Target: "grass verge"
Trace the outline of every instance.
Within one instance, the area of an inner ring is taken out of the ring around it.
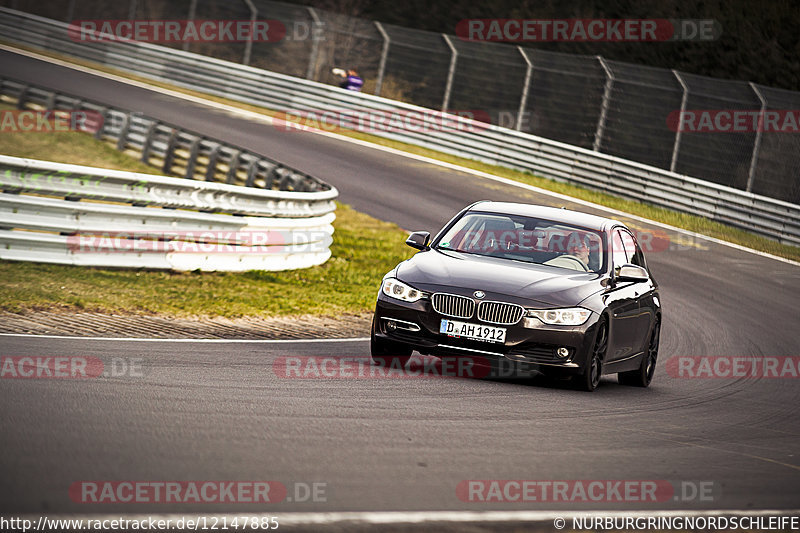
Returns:
[[[337,210],[332,258],[322,266],[297,271],[275,272],[254,271],[245,273],[173,272],[92,268],[22,262],[0,261],[0,310],[15,312],[42,310],[87,311],[129,314],[157,314],[176,317],[209,316],[237,317],[250,315],[275,316],[311,314],[329,316],[363,313],[372,309],[381,277],[396,264],[410,255],[413,251],[404,245],[405,233],[395,225],[377,220],[339,203]],[[153,173],[157,170],[84,133],[0,133],[0,152],[8,155],[125,170]]]
[[[788,245],[736,228],[712,221],[706,218],[657,207],[636,201],[623,199],[615,196],[581,187],[544,178],[529,173],[483,163],[470,159],[454,156],[417,146],[386,139],[361,132],[342,130],[338,134],[446,162],[510,179],[636,215],[764,252],[800,262],[800,248]],[[63,55],[8,43],[40,54],[127,78],[270,116],[275,116],[276,111],[179,87]]]

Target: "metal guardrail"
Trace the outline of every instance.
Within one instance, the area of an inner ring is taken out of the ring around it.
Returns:
[[[371,132],[375,135],[430,148],[447,153],[533,173],[551,179],[573,183],[626,198],[705,217],[790,244],[800,245],[800,206],[727,187],[657,168],[509,129],[477,123],[465,128],[423,130],[404,128]],[[247,103],[284,111],[323,110],[407,114],[433,112],[428,109],[220,60],[151,44],[132,42],[75,42],[67,37],[67,24],[6,9],[0,8],[0,37],[19,43],[63,53],[152,79]]]
[[[142,114],[111,107],[75,96],[64,94],[52,89],[39,87],[9,78],[0,76],[0,98],[20,109],[30,109],[90,112],[102,118],[96,126],[94,133],[98,139],[113,141],[119,150],[135,152],[144,163],[158,166],[164,173],[182,176],[186,178],[239,185],[278,192],[302,193],[334,191],[332,198],[336,196],[335,189],[323,181],[258,154],[237,147],[216,139],[209,138]]]
[[[309,215],[310,209],[300,218],[262,216],[273,214],[282,200],[274,196],[300,195],[335,196],[335,191],[320,193],[294,193],[264,190],[199,181],[0,156],[0,259],[114,267],[138,267],[183,270],[280,270],[304,268],[324,263],[330,256],[335,204],[328,198],[291,199],[292,203],[318,204],[315,215]],[[50,197],[65,194],[66,199]]]

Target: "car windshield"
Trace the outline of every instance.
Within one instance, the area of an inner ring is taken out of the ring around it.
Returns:
[[[522,216],[487,213],[468,213],[457,221],[439,240],[436,248],[438,249],[545,265],[583,272],[600,272],[604,265],[602,238],[599,232],[565,223]]]

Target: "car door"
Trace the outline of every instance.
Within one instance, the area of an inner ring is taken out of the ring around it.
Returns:
[[[634,352],[637,353],[646,350],[649,339],[650,330],[655,319],[655,310],[657,306],[653,300],[657,286],[652,276],[645,282],[636,283],[634,293],[638,301],[639,311],[636,320],[636,330],[634,338]],[[626,231],[622,231],[623,243],[629,263],[643,268],[649,272],[645,260],[644,255],[635,237]]]
[[[636,354],[640,348],[641,344],[639,340],[640,316],[640,308],[639,297],[642,289],[632,282],[618,282],[605,294],[606,305],[610,313],[609,336],[609,344],[606,356],[606,363],[623,360]],[[629,262],[626,247],[626,241],[634,242],[630,233],[620,227],[615,227],[611,234],[611,261],[615,277],[621,266]]]

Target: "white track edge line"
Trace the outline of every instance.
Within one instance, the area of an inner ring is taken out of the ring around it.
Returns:
[[[624,216],[635,220],[749,253],[800,267],[800,262],[778,256],[681,228],[615,209],[498,176],[450,163],[361,140],[321,130],[304,127],[303,131],[329,137],[374,149],[462,172],[545,195],[565,200],[620,216]],[[272,117],[198,97],[133,80],[35,53],[0,44],[0,49],[30,57],[94,75],[146,89],[214,108],[269,123],[275,123]]]
[[[369,337],[335,338],[299,339],[225,339],[203,338],[147,338],[125,337],[93,337],[71,336],[26,334],[8,333],[0,333],[0,337],[14,337],[29,338],[74,340],[119,341],[192,343],[257,343],[280,344],[305,343],[325,343],[348,342],[362,342],[370,340]]]

